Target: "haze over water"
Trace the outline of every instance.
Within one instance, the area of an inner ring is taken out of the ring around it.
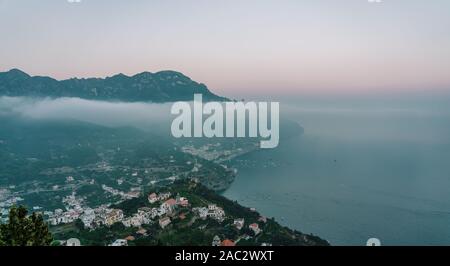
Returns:
[[[279,222],[306,233],[312,233],[326,239],[335,245],[364,245],[370,237],[379,238],[384,245],[448,245],[450,241],[450,115],[449,102],[401,101],[391,101],[381,104],[379,100],[369,100],[363,104],[359,101],[338,101],[323,103],[301,102],[282,104],[282,116],[290,118],[300,123],[305,129],[304,135],[287,140],[281,140],[279,148],[255,152],[234,161],[240,171],[235,181],[224,195],[246,206],[253,207],[268,217],[275,217]]]

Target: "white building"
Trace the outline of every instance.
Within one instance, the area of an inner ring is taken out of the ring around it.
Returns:
[[[221,222],[223,221],[225,217],[225,213],[223,209],[219,208],[221,209],[217,209],[213,211],[210,210],[208,213],[208,215],[209,217],[218,221]]]
[[[154,203],[158,201],[158,195],[155,193],[151,193],[150,195],[149,193],[148,199],[149,203],[153,204]]]
[[[71,238],[66,241],[66,246],[81,246],[80,240],[76,238]]]
[[[127,218],[123,220],[122,219],[122,224],[126,227],[130,227],[132,226],[132,222],[131,221],[132,217],[128,217],[130,218]]]
[[[167,193],[160,193],[158,197],[160,201],[161,200],[162,202],[162,200],[166,200],[170,198],[171,194],[170,192],[165,192]]]
[[[249,225],[249,228],[256,234],[254,235],[258,235],[261,231],[261,229],[260,229],[258,224],[257,223],[253,223]]]
[[[216,210],[218,207],[216,204],[209,204],[208,207],[209,210],[212,211]]]
[[[114,241],[110,246],[128,246],[127,240],[123,239],[118,239]]]
[[[202,219],[206,219],[208,216],[208,209],[204,207],[199,207],[197,208],[193,208],[193,211],[197,213],[198,213],[199,217]]]
[[[189,202],[187,198],[183,197],[179,197],[178,199],[177,197],[177,204],[183,207],[187,207],[189,206]]]
[[[95,219],[95,213],[93,209],[87,208],[89,209],[85,209],[84,212],[80,217],[80,218],[83,223],[86,229],[87,228],[91,228]]]
[[[110,226],[117,222],[118,222],[122,221],[123,217],[123,211],[119,209],[111,209],[106,215],[105,220],[105,224],[108,226]]]
[[[240,219],[235,219],[233,224],[234,224],[237,229],[240,230],[244,227],[245,220],[243,219],[245,218],[238,218]]]
[[[221,238],[220,240],[219,236],[215,235],[212,242],[212,246],[220,246],[221,244]]]

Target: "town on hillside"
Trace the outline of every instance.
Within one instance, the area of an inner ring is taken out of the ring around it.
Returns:
[[[196,182],[190,181],[175,182],[172,186],[151,191],[140,197],[131,199],[112,206],[101,206],[95,209],[86,210],[76,218],[64,221],[55,220],[51,217],[52,230],[58,245],[102,245],[117,246],[140,245],[197,245],[224,246],[247,245],[269,246],[274,245],[327,245],[327,242],[317,237],[300,233],[281,226],[273,220],[260,215],[255,209],[242,207],[238,204],[223,197]],[[74,196],[72,204],[77,204]]]

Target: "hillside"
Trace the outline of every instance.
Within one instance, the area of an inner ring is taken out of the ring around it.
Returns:
[[[327,241],[315,236],[302,233],[279,225],[274,219],[261,216],[256,210],[244,207],[219,195],[198,183],[190,181],[178,181],[169,186],[157,189],[149,188],[144,196],[117,204],[110,207],[110,213],[121,213],[114,216],[114,220],[111,224],[111,215],[106,215],[106,220],[110,222],[109,226],[101,225],[86,227],[80,219],[71,224],[60,225],[51,228],[56,238],[62,240],[73,238],[78,238],[82,245],[92,245],[97,246],[110,245],[119,243],[129,245],[148,245],[179,246],[183,245],[196,246],[226,245],[255,246],[267,245],[280,246],[309,246],[328,245]],[[154,202],[149,202],[153,193]]]
[[[8,96],[49,97],[53,98],[66,97],[76,97],[85,99],[100,100],[135,102],[162,102],[185,101],[192,101],[194,92],[202,94],[205,101],[223,101],[227,99],[214,94],[203,84],[194,81],[181,73],[173,71],[161,71],[156,73],[144,72],[131,76],[127,76],[123,74],[118,74],[111,77],[101,78],[73,78],[59,81],[50,77],[40,76],[31,76],[21,70],[15,69],[5,72],[0,72],[0,96]]]

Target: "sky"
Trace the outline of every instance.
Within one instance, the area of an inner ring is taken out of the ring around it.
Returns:
[[[62,79],[74,77],[105,77],[120,73],[131,75],[145,71],[176,70],[206,85],[214,92],[225,96],[234,95],[370,95],[375,93],[450,92],[450,0],[384,0],[380,3],[363,0],[135,0],[82,0],[78,3],[71,3],[67,0],[0,0],[0,71],[19,68],[32,75],[42,75]]]

